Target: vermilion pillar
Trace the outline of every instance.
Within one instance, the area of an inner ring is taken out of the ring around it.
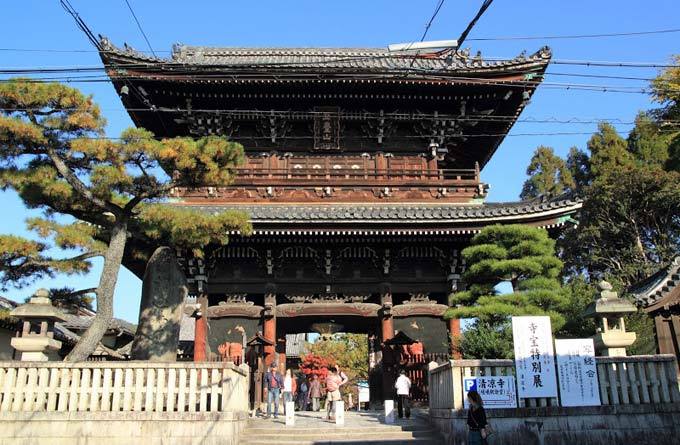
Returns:
[[[381,325],[382,343],[394,337],[394,327],[391,309],[392,309],[392,296],[389,290],[387,290],[382,292],[381,299],[381,303],[382,307],[381,314]]]
[[[274,361],[276,344],[276,318],[273,316],[269,317],[265,317],[263,323],[263,336],[268,340],[272,342],[272,345],[264,345],[265,359],[265,365],[268,366]]]
[[[460,353],[455,347],[456,342],[458,338],[461,334],[460,323],[460,319],[454,318],[448,319],[448,327],[450,339],[451,350],[451,354],[454,359],[461,359]]]
[[[382,319],[382,340],[383,342],[390,339],[394,337],[394,330],[393,319],[391,315],[384,315]]]
[[[204,296],[203,296],[197,300],[200,306],[198,313],[199,315],[196,320],[195,327],[194,350],[194,362],[203,362],[207,360],[208,356],[208,351],[207,336],[208,332],[207,315],[208,299]]]

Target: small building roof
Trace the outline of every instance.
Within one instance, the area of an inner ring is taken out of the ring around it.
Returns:
[[[637,305],[641,307],[647,312],[651,312],[680,304],[680,253],[668,264],[649,277],[630,287],[627,291],[634,299]]]

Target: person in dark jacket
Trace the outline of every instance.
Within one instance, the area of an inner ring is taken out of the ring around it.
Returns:
[[[469,391],[467,396],[470,407],[467,417],[467,424],[469,428],[468,439],[468,445],[486,445],[486,441],[487,433],[486,429],[487,425],[487,421],[482,399],[478,392],[474,390]]]
[[[278,409],[280,393],[284,385],[283,376],[278,372],[276,363],[272,363],[269,370],[265,375],[265,384],[268,393],[267,400],[268,400],[267,407],[267,417],[270,417],[271,413],[271,405],[274,404],[274,418],[278,418]]]

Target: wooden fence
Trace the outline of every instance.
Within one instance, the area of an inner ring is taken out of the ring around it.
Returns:
[[[676,370],[675,357],[671,355],[647,355],[643,356],[617,357],[596,357],[601,405],[621,405],[680,402],[680,395]],[[452,360],[432,370],[429,376],[429,408],[463,409],[463,379],[476,376],[515,376],[514,360]],[[558,406],[558,398],[521,398],[517,404],[521,407],[535,407]]]
[[[231,363],[160,363],[138,362],[84,362],[76,363],[54,362],[0,362],[0,412],[66,411],[71,412],[115,412],[119,411],[142,412],[198,412],[247,411],[248,373]]]

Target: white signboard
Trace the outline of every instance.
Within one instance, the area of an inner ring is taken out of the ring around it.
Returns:
[[[597,406],[601,404],[599,393],[599,387],[593,339],[561,339],[555,341],[555,346],[560,389],[561,406]]]
[[[370,400],[370,392],[368,382],[364,381],[360,381],[358,384],[358,402],[360,403],[365,402],[369,402]]]
[[[463,384],[464,392],[464,405],[465,409],[469,409],[467,394],[469,391],[474,390],[480,394],[485,408],[517,408],[517,399],[514,376],[480,376],[472,378],[464,378]]]
[[[557,387],[550,318],[546,316],[521,316],[512,318],[512,324],[518,393],[521,398],[557,397]]]

